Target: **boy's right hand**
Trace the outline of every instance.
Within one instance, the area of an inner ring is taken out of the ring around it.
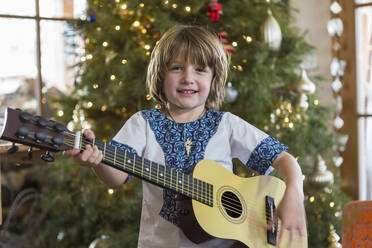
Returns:
[[[81,154],[79,150],[80,149],[73,148],[75,149],[68,150],[63,153],[64,157],[73,157],[74,161],[80,165],[89,167],[94,168],[98,167],[101,162],[103,157],[102,152],[103,151],[98,150],[97,146],[91,147],[93,146],[88,145],[87,144],[85,149]],[[95,136],[92,130],[85,130],[83,134],[87,139],[91,140],[95,139]]]

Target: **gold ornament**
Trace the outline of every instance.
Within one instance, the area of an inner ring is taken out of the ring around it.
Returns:
[[[328,239],[329,243],[330,243],[329,248],[340,248],[343,246],[338,242],[340,239],[340,238],[338,234],[336,232],[333,225],[331,223],[330,228]]]
[[[314,83],[309,79],[307,75],[306,70],[303,69],[302,71],[300,83],[300,91],[305,93],[309,93],[311,94],[315,93],[316,87]]]
[[[333,183],[334,178],[332,172],[328,170],[324,160],[323,159],[320,155],[318,155],[316,160],[314,166],[313,172],[309,175],[308,180],[312,183],[316,185],[323,186]]]

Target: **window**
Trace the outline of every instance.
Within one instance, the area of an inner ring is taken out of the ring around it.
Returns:
[[[67,46],[64,34],[69,28],[66,21],[72,19],[83,18],[83,12],[85,8],[85,0],[14,0],[2,2],[0,10],[0,28],[2,31],[2,37],[0,41],[0,82],[0,112],[3,113],[6,106],[19,108],[40,114],[44,114],[42,106],[44,102],[43,95],[48,93],[50,90],[56,92],[66,92],[73,83],[74,78],[71,66],[74,63],[66,52]]]
[[[372,0],[356,0],[354,1],[344,0],[339,2],[341,2],[343,10],[342,18],[344,22],[345,31],[342,38],[342,47],[344,48],[342,55],[348,63],[345,74],[344,85],[342,92],[344,110],[342,114],[345,120],[345,127],[342,131],[349,135],[349,140],[344,155],[344,162],[342,170],[343,184],[344,189],[356,199],[365,200],[372,200]]]

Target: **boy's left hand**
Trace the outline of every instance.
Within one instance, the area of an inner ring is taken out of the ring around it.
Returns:
[[[280,245],[284,234],[285,236],[289,235],[289,242],[297,240],[299,236],[302,237],[306,237],[307,233],[306,226],[306,218],[304,206],[303,192],[296,187],[287,186],[283,197],[281,201],[277,207],[275,212],[273,220],[275,224],[279,218],[280,222],[278,237],[278,242]],[[281,247],[287,247],[285,246],[280,246]]]

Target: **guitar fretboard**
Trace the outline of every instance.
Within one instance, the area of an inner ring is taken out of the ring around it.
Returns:
[[[98,140],[91,141],[83,137],[80,140],[80,150],[84,150],[86,145],[97,146],[99,150],[101,150],[103,154],[103,163],[109,165],[127,173],[147,181],[160,187],[169,189],[198,201],[207,205],[213,206],[213,185],[193,177],[192,176],[178,171],[174,169],[148,160],[128,151]]]

